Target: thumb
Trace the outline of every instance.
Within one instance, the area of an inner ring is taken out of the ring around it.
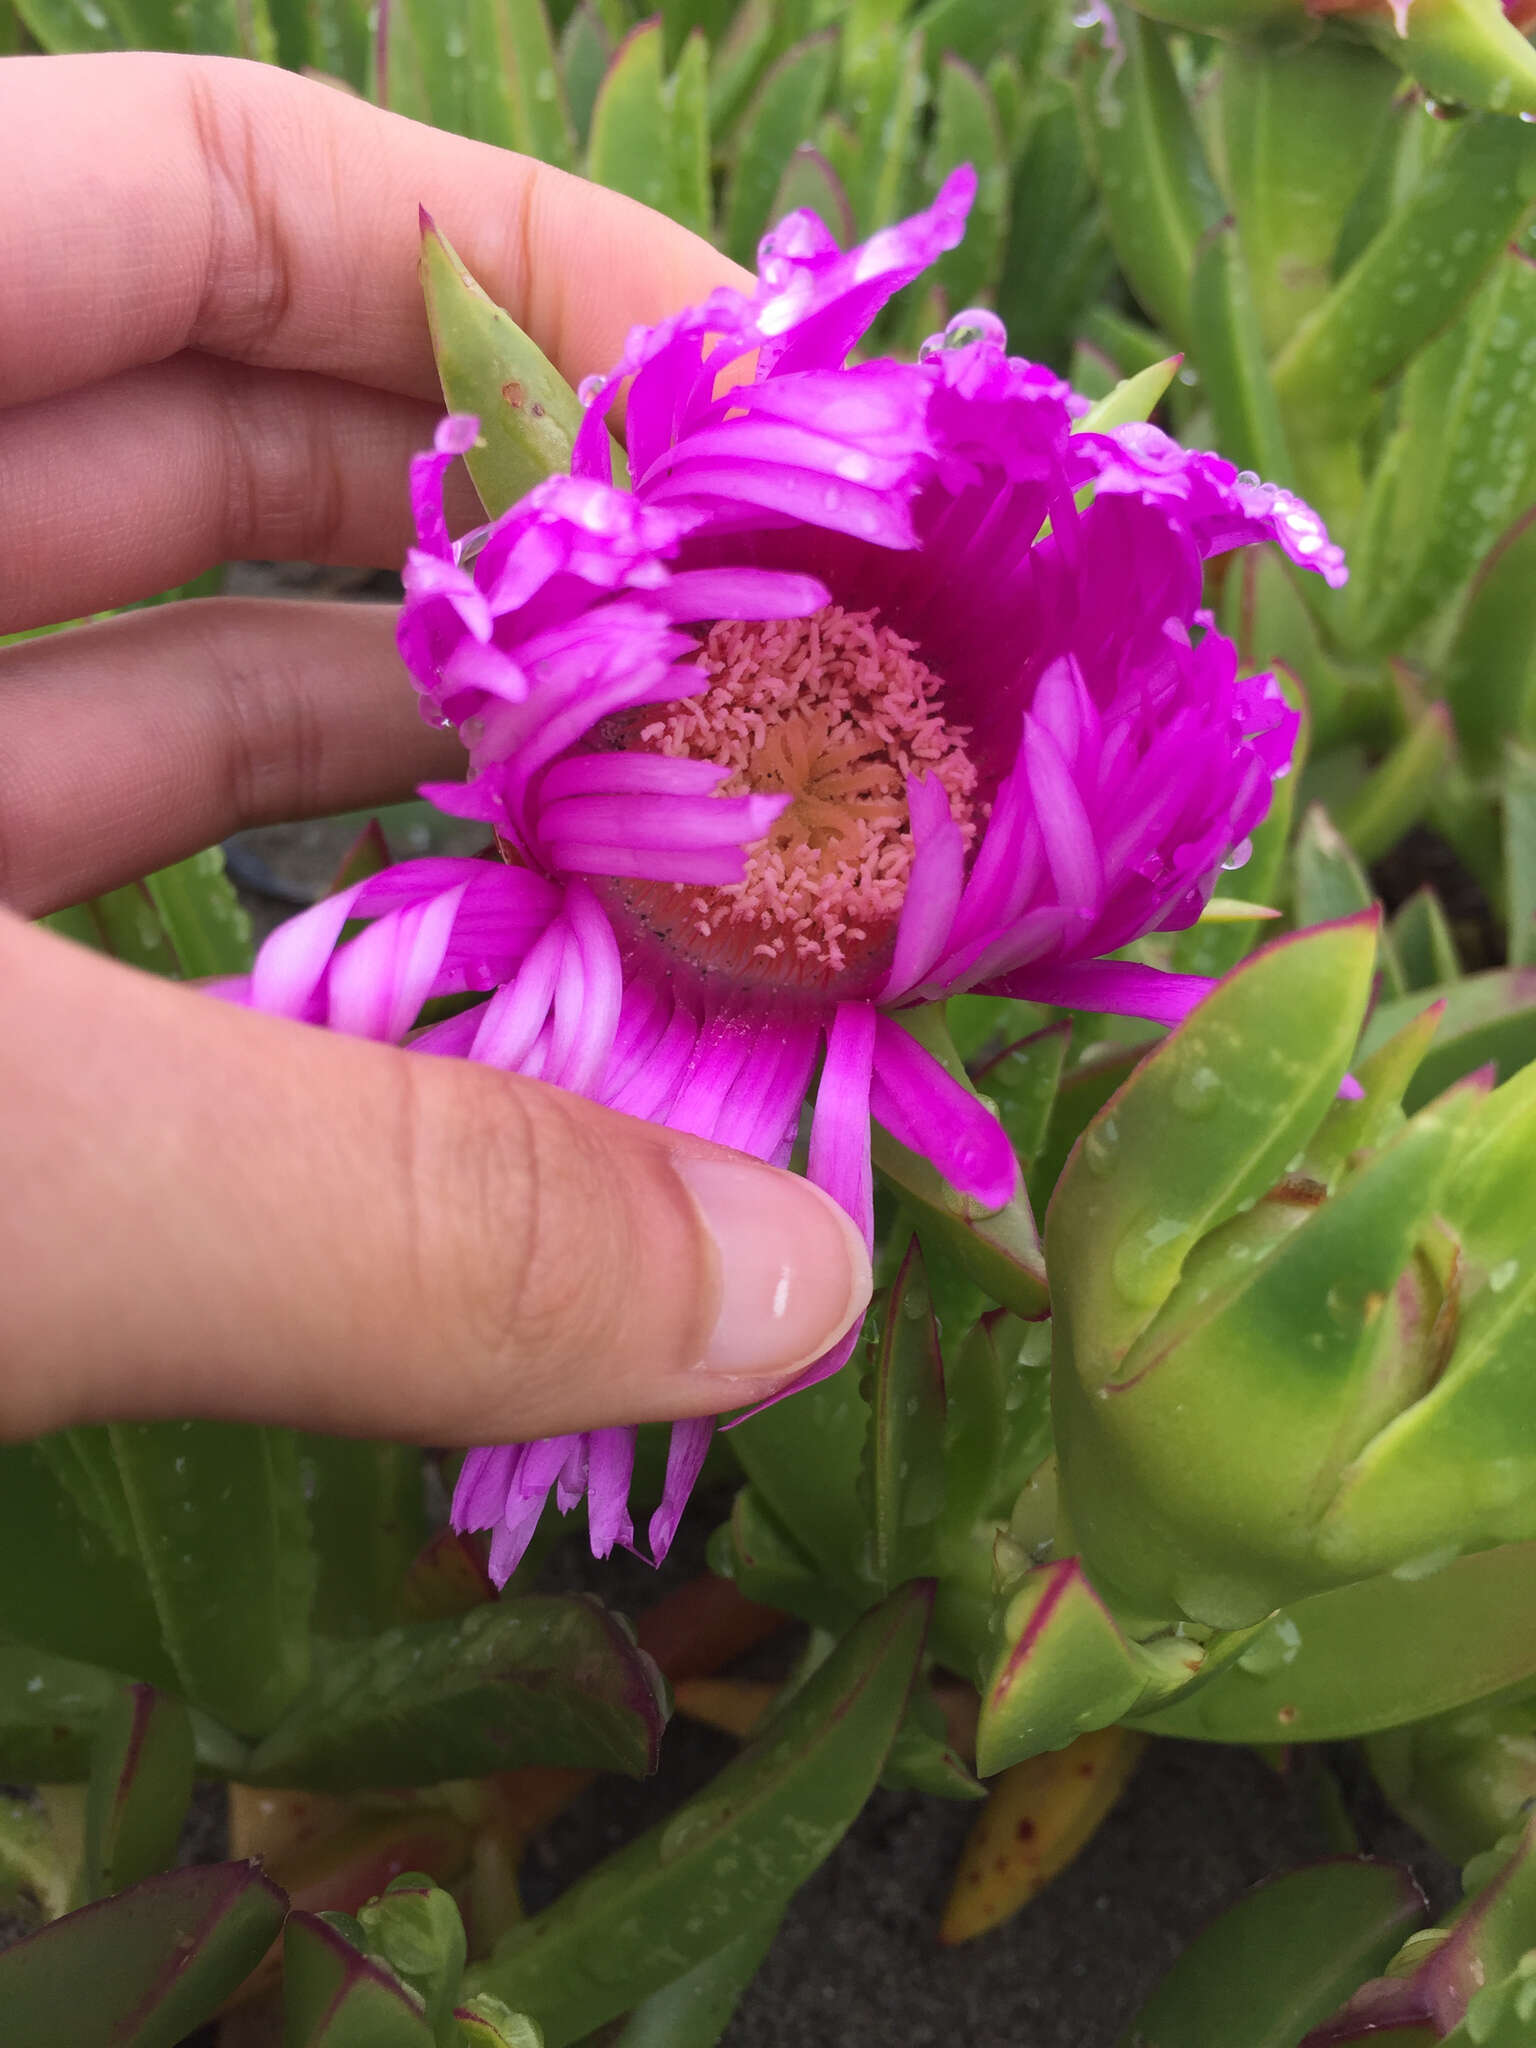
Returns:
[[[871,1291],[868,1257],[853,1223],[810,1183],[719,1148],[612,1113],[563,1092],[462,1061],[423,1057],[245,1011],[146,977],[0,914],[0,1089],[8,1170],[0,1187],[0,1268],[8,1278],[0,1385],[0,1436],[23,1436],[90,1419],[198,1415],[275,1422],[333,1432],[455,1444],[516,1440],[614,1423],[714,1413],[763,1397],[832,1345],[860,1315]]]

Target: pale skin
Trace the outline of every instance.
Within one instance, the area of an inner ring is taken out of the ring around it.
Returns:
[[[869,1297],[869,1263],[842,1213],[802,1181],[519,1078],[262,1017],[115,965],[27,922],[254,825],[391,802],[460,766],[456,740],[421,723],[384,608],[219,599],[128,616],[0,651],[0,1437],[112,1417],[216,1416],[462,1445],[721,1410],[762,1397],[843,1333]],[[253,64],[151,56],[0,61],[0,634],[130,602],[238,557],[397,566],[410,539],[405,470],[442,411],[415,274],[418,203],[428,204],[473,271],[574,380],[616,358],[626,331],[741,277],[703,242],[627,201],[529,161],[407,123],[324,86]],[[460,478],[457,524],[472,523],[474,501]]]

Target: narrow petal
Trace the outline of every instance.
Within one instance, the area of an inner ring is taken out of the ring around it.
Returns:
[[[956,1081],[921,1044],[889,1017],[881,1016],[877,1021],[870,1105],[871,1115],[904,1146],[931,1161],[948,1182],[992,1212],[1005,1206],[1019,1190],[1018,1162],[1005,1130],[990,1109]]]
[[[914,844],[914,856],[898,926],[892,965],[881,998],[891,1002],[918,986],[943,953],[950,939],[964,886],[965,850],[964,837],[952,814],[947,792],[936,777],[907,777],[908,805]]]
[[[514,978],[500,989],[485,1008],[468,1057],[493,1066],[516,1070],[533,1045],[548,1016],[569,934],[563,922],[552,925],[536,943]]]
[[[693,570],[676,573],[657,598],[664,615],[677,622],[712,621],[723,618],[750,620],[790,619],[809,615],[831,602],[831,594],[821,581],[806,575],[746,567]]]
[[[659,1565],[669,1551],[683,1512],[703,1465],[713,1435],[714,1421],[707,1416],[675,1422],[672,1429],[662,1500],[651,1519],[648,1530],[648,1538],[654,1562]]]
[[[672,796],[711,796],[731,771],[712,762],[638,751],[611,751],[570,756],[551,765],[539,785],[540,801],[546,804],[578,796],[612,794],[656,794]]]
[[[337,955],[328,980],[328,1022],[331,1029],[393,1043],[399,1041],[415,1021],[442,964],[464,892],[463,884],[426,902],[384,915]]]
[[[452,1527],[459,1532],[487,1530],[501,1518],[522,1450],[521,1446],[496,1445],[472,1449],[465,1455],[454,1489],[451,1513]]]
[[[1171,1026],[1176,1025],[1217,985],[1211,977],[1177,974],[1135,963],[1103,960],[1058,966],[1044,963],[1026,968],[987,985],[985,992],[1060,1007],[1139,1018]]]
[[[870,1094],[876,1039],[876,1011],[867,1003],[845,1002],[838,1005],[828,1032],[826,1053],[814,1107],[806,1176],[839,1202],[861,1230],[867,1246],[873,1248],[873,1187],[869,1137]]]
[[[593,1556],[607,1558],[616,1544],[628,1546],[634,1537],[628,1502],[635,1449],[635,1431],[628,1426],[596,1430],[589,1434],[587,1484],[589,1539]]]
[[[570,933],[555,994],[555,1032],[546,1078],[578,1093],[594,1093],[606,1069],[617,1029],[622,1004],[622,973],[618,945],[607,916],[588,886],[574,881],[567,890],[566,917]],[[568,990],[565,977],[573,967],[577,971]]]

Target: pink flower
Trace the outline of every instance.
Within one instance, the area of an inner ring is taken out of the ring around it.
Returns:
[[[486,999],[413,1039],[416,1050],[479,1059],[783,1165],[819,1060],[807,1171],[872,1236],[871,1116],[989,1210],[1018,1193],[1018,1167],[1002,1127],[900,1024],[903,1008],[969,990],[1176,1022],[1209,984],[1105,958],[1148,932],[1188,926],[1269,806],[1273,780],[1288,770],[1296,722],[1271,676],[1239,678],[1235,651],[1201,607],[1204,560],[1267,539],[1336,584],[1343,560],[1308,507],[1144,426],[1073,432],[1085,406],[1050,371],[1009,356],[993,315],[963,313],[911,363],[846,360],[886,300],[959,239],[975,180],[957,171],[927,211],[843,253],[812,214],[793,215],[764,240],[755,295],[727,291],[629,339],[622,363],[589,386],[572,468],[457,544],[443,521],[442,476],[476,425],[450,418],[412,474],[419,543],[407,562],[399,644],[429,717],[457,727],[469,750],[469,782],[428,791],[443,808],[494,826],[507,862],[414,861],[315,907],[267,942],[246,995],[258,1007],[383,1039],[404,1039],[427,998],[474,989]],[[469,1454],[454,1502],[458,1526],[492,1529],[495,1575],[512,1570],[552,1487],[563,1510],[587,1493],[594,1550],[627,1541],[631,1431],[612,1430]],[[676,1425],[665,1499],[648,1530],[653,1555],[665,1552],[708,1444],[709,1422]],[[632,492],[613,487],[603,415],[626,377]],[[844,1363],[857,1331],[801,1376],[806,1385]],[[374,922],[338,949],[345,920]]]

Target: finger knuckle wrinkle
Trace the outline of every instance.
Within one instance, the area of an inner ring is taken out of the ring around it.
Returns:
[[[193,130],[206,173],[208,204],[208,251],[203,294],[194,322],[190,344],[253,361],[266,357],[290,320],[295,297],[295,279],[281,196],[268,172],[272,154],[261,131],[277,108],[265,104],[275,90],[268,81],[242,82],[242,90],[230,90],[230,74],[224,67],[188,67],[185,76]]]

